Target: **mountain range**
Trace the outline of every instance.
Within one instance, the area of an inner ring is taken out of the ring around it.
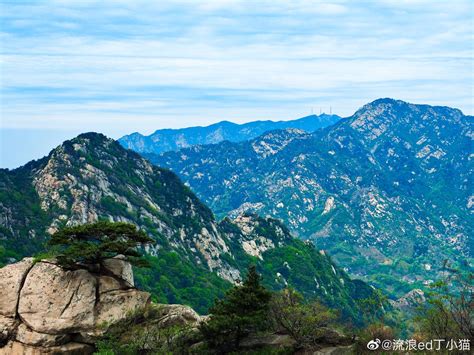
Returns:
[[[171,169],[219,216],[235,216],[249,212],[280,219],[300,238],[313,241],[317,247],[328,251],[340,265],[352,275],[367,278],[398,296],[415,287],[423,287],[443,275],[443,260],[448,258],[455,266],[472,267],[474,244],[472,177],[473,165],[472,160],[473,118],[454,108],[412,104],[394,99],[379,99],[364,106],[352,115],[330,126],[312,133],[296,129],[274,130],[247,141],[237,142],[224,141],[213,145],[201,145],[159,154],[147,153],[143,154],[154,164]]]
[[[373,289],[364,282],[350,279],[347,274],[333,263],[330,257],[313,246],[293,237],[285,225],[273,218],[263,218],[253,214],[245,214],[217,221],[213,214],[173,172],[154,166],[135,152],[125,149],[115,141],[97,133],[85,133],[60,145],[47,156],[14,170],[0,169],[0,264],[12,263],[23,257],[48,252],[45,242],[62,227],[104,220],[130,222],[147,232],[157,243],[145,249],[150,269],[136,269],[136,281],[140,287],[151,292],[155,300],[166,303],[185,303],[204,313],[213,301],[234,283],[238,283],[250,263],[256,264],[267,286],[273,289],[280,289],[288,285],[294,287],[307,297],[318,297],[328,305],[337,306],[346,318],[358,320],[357,301],[374,295]]]
[[[326,127],[338,121],[340,117],[336,115],[320,114],[322,115],[312,115],[295,120],[285,121],[255,121],[243,124],[238,124],[226,121],[219,122],[205,127],[194,127],[179,129],[166,129],[158,130],[149,136],[145,136],[139,133],[133,133],[123,137],[118,140],[122,146],[140,153],[153,153],[157,154],[167,151],[173,151],[196,145],[215,144],[225,140],[235,142],[243,141],[251,139],[271,130],[291,128],[300,129],[309,132],[313,132],[318,129]]]

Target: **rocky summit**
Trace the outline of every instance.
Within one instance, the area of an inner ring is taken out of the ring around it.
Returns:
[[[152,293],[160,302],[189,304],[199,312],[206,313],[211,303],[233,284],[239,283],[243,273],[251,263],[257,264],[267,286],[278,290],[291,285],[308,297],[318,297],[329,305],[339,305],[345,317],[358,319],[357,300],[371,295],[374,291],[367,284],[352,280],[325,255],[321,253],[310,243],[305,243],[293,237],[288,228],[279,221],[271,218],[262,218],[253,214],[244,214],[218,222],[210,211],[173,172],[155,166],[137,154],[120,146],[117,142],[100,134],[86,133],[64,143],[55,149],[46,157],[17,169],[0,171],[0,262],[7,264],[46,250],[45,243],[59,228],[103,220],[129,222],[139,227],[156,241],[156,245],[147,247],[145,251],[150,269],[136,269],[135,282],[143,289]],[[308,133],[292,129],[276,145],[258,144],[257,149],[261,157],[277,154],[279,148],[295,139],[304,139]]]
[[[248,212],[280,218],[301,238],[314,241],[319,248],[329,251],[336,261],[353,275],[366,277],[399,297],[413,288],[423,288],[443,275],[443,260],[447,259],[461,267],[472,267],[474,229],[471,216],[474,206],[472,192],[472,160],[473,118],[454,108],[412,104],[394,99],[379,99],[364,106],[353,115],[329,127],[310,134],[287,130],[270,132],[249,141],[236,143],[224,142],[214,145],[187,148],[179,151],[147,156],[154,164],[171,169],[220,216],[234,216]]]

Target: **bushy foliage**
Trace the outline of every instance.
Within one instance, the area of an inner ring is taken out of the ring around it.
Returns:
[[[49,245],[53,248],[57,260],[60,265],[64,267],[71,268],[86,264],[100,264],[103,260],[120,255],[125,256],[126,260],[137,266],[147,266],[140,257],[141,255],[137,247],[154,243],[154,241],[142,231],[137,229],[137,227],[131,224],[120,222],[115,223],[106,221],[101,221],[91,224],[86,224],[64,228],[52,235]]]
[[[373,354],[375,351],[367,349],[367,344],[371,341],[379,339],[381,343],[386,339],[391,341],[396,338],[397,338],[394,330],[390,327],[381,322],[378,322],[371,324],[360,332],[358,335],[356,344],[354,349],[356,354]]]
[[[445,264],[445,268],[447,275],[444,279],[434,283],[431,286],[431,292],[427,292],[427,303],[419,307],[415,318],[419,336],[426,339],[446,339],[448,340],[469,339],[474,342],[474,273],[463,273],[458,270],[452,269]]]
[[[122,320],[110,326],[102,337],[96,344],[97,350],[96,355],[118,355],[153,354],[165,354],[184,353],[188,345],[187,341],[193,338],[193,329],[188,325],[175,324],[171,325],[161,321],[166,317],[161,310],[160,305],[152,305],[142,309],[138,309],[130,313]]]
[[[299,347],[314,346],[325,332],[326,327],[333,325],[337,317],[334,311],[329,309],[317,301],[305,302],[301,294],[290,288],[289,288],[273,295],[270,308],[270,318],[276,331],[282,331],[289,334],[295,340]]]
[[[210,309],[211,315],[209,321],[201,325],[200,330],[204,337],[211,346],[219,351],[228,351],[233,349],[237,349],[242,338],[252,333],[268,328],[269,325],[267,319],[271,294],[261,283],[261,277],[257,272],[255,266],[250,266],[247,276],[242,285],[236,286],[229,290],[223,299],[216,301],[215,305]]]

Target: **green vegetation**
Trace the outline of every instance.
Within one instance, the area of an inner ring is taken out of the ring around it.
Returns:
[[[145,266],[146,264],[140,258],[141,254],[138,250],[138,247],[153,243],[153,240],[135,226],[131,224],[119,222],[115,223],[105,221],[102,221],[91,224],[87,224],[64,228],[53,234],[48,244],[52,247],[58,263],[64,267],[73,268],[83,264],[100,264],[103,260],[114,257],[118,255],[122,255],[132,264],[138,266]]]
[[[263,286],[255,267],[251,265],[243,283],[233,287],[223,296],[214,303],[209,318],[200,324],[183,322],[172,317],[167,317],[167,306],[153,304],[130,314],[123,320],[107,328],[103,337],[96,343],[97,355],[176,354],[291,354],[298,350],[318,349],[322,346],[337,345],[347,345],[352,342],[341,330],[341,326],[337,324],[338,318],[335,312],[317,302],[304,300],[302,296],[292,289],[286,289],[280,292],[272,292]],[[275,347],[272,343],[265,343],[265,339],[281,336],[286,335],[286,341]],[[248,340],[257,342],[249,346]]]
[[[153,300],[160,303],[173,303],[189,305],[200,314],[207,314],[214,300],[222,297],[231,286],[230,282],[226,281],[222,279],[214,273],[201,266],[197,266],[187,259],[175,252],[161,249],[157,257],[151,256],[145,256],[150,268],[135,269],[134,272],[136,283],[138,287],[152,293]]]
[[[261,285],[261,277],[256,271],[255,266],[251,266],[248,271],[246,278],[241,286],[234,287],[227,292],[223,299],[217,301],[214,306],[210,309],[211,314],[209,320],[201,325],[200,330],[204,337],[211,347],[220,351],[228,351],[238,349],[241,340],[250,334],[267,328],[267,317],[269,310],[269,304],[271,297],[271,293]]]
[[[431,290],[427,295],[427,303],[419,307],[415,319],[419,338],[426,339],[443,339],[456,341],[459,339],[470,339],[472,344],[474,340],[474,273],[463,273],[458,270],[446,267],[447,274],[444,279],[434,283],[430,286]]]
[[[264,236],[280,246],[266,251],[262,253],[262,259],[250,256],[243,250],[238,241],[246,238],[236,224],[226,217],[219,225],[229,238],[230,243],[233,243],[233,255],[240,271],[244,270],[251,264],[255,264],[258,272],[262,274],[264,286],[274,291],[279,291],[291,287],[298,291],[306,300],[317,300],[326,306],[336,308],[340,311],[342,320],[360,326],[365,325],[359,310],[358,301],[370,298],[378,298],[378,294],[367,284],[359,280],[353,280],[343,271],[335,266],[330,257],[316,249],[312,242],[306,242],[293,238],[286,227],[281,221],[270,218],[264,219],[252,214],[253,219],[257,222],[253,236]],[[277,235],[277,230],[281,231],[284,235]],[[383,300],[379,299],[378,305],[382,304]]]
[[[296,342],[302,348],[315,346],[321,339],[329,326],[335,327],[335,320],[338,318],[335,311],[329,309],[317,301],[305,302],[304,298],[297,292],[290,288],[273,295],[270,307],[270,317],[276,330],[288,333]]]
[[[308,300],[314,299],[319,300],[327,306],[337,308],[341,313],[343,319],[359,325],[363,325],[363,320],[360,315],[359,308],[357,304],[358,300],[375,296],[372,288],[365,283],[355,280],[351,280],[346,273],[336,268],[329,257],[321,254],[311,243],[307,243],[297,240],[292,240],[288,245],[268,251],[264,254],[264,262],[260,262],[259,266],[267,286],[275,290],[282,290],[288,285],[296,289]],[[275,274],[280,276],[275,278]]]
[[[165,317],[162,306],[153,304],[143,309],[139,309],[128,314],[126,318],[116,323],[109,327],[104,335],[96,344],[97,351],[95,355],[124,355],[147,354],[162,354],[185,353],[188,341],[193,335],[192,329],[188,326],[183,324],[168,324],[163,320]]]
[[[47,238],[45,231],[41,227],[47,225],[50,217],[46,212],[42,210],[39,197],[31,183],[30,176],[24,167],[11,172],[4,169],[0,169],[0,210],[3,214],[4,221],[0,227],[0,267],[12,261],[15,261],[24,256],[32,255],[42,248]]]

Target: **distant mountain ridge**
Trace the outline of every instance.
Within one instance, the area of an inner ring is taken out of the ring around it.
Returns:
[[[243,124],[238,124],[227,121],[218,122],[209,126],[201,127],[194,127],[179,129],[163,129],[155,131],[152,135],[145,136],[139,133],[133,133],[118,139],[119,143],[124,147],[135,151],[139,153],[153,153],[157,154],[168,151],[174,151],[184,148],[196,145],[215,144],[225,140],[233,142],[245,141],[256,137],[268,131],[291,128],[303,130],[307,132],[313,132],[318,129],[326,127],[335,123],[342,118],[336,115],[320,114],[322,115],[311,115],[299,119],[287,121],[255,121]]]
[[[287,130],[270,132],[247,142],[222,142],[216,145],[198,146],[158,155],[148,154],[148,158],[156,165],[169,168],[178,174],[213,210],[219,216],[253,212],[282,219],[292,230],[303,238],[313,239],[319,248],[327,249],[337,262],[354,274],[368,277],[400,295],[409,291],[411,286],[422,287],[442,275],[441,263],[444,257],[464,267],[471,267],[474,253],[474,228],[472,220],[474,201],[472,190],[474,121],[472,116],[465,116],[458,109],[413,104],[391,99],[379,99],[364,106],[353,115],[333,125],[310,134]],[[272,154],[261,154],[261,147],[281,146],[279,150],[265,149]]]

